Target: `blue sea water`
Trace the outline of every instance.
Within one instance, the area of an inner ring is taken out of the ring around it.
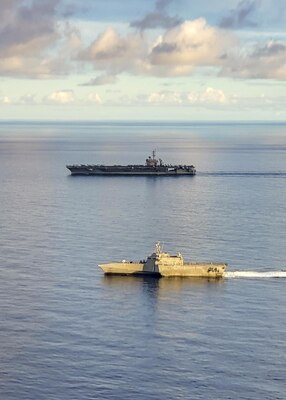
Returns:
[[[286,265],[286,124],[82,123],[25,123],[0,123],[0,396],[1,400],[174,399],[285,400],[286,352],[285,275]],[[167,252],[182,252],[186,259],[228,262],[230,274],[226,279],[218,281],[121,277],[105,277],[96,265],[113,260],[146,258],[159,239]],[[194,177],[71,177],[65,165],[71,163],[92,163],[123,164],[142,163],[155,147],[159,157],[168,163],[195,164],[198,174]]]

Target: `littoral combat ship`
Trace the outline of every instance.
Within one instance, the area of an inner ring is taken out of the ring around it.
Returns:
[[[209,278],[222,278],[227,267],[227,263],[206,263],[202,262],[196,263],[185,263],[183,257],[179,252],[177,255],[170,255],[169,253],[163,252],[160,243],[157,243],[154,251],[151,255],[147,257],[147,260],[142,260],[139,262],[128,261],[124,260],[120,262],[115,262],[104,264],[100,264],[99,266],[105,274],[136,275],[151,275],[167,277],[186,277]]]
[[[117,176],[115,175],[124,176],[167,176],[190,175],[196,175],[196,168],[192,165],[168,165],[163,163],[161,159],[157,160],[155,149],[150,156],[146,160],[145,165],[126,165],[128,166],[116,165],[109,166],[103,165],[69,165],[65,166],[71,171],[71,175],[99,175],[103,176],[108,175]]]

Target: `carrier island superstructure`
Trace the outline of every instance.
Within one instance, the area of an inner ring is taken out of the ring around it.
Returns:
[[[145,259],[138,262],[122,260],[121,262],[113,262],[99,265],[105,274],[134,275],[152,275],[166,277],[185,277],[208,278],[221,278],[224,276],[227,265],[226,263],[191,262],[185,262],[181,253],[177,253],[177,255],[170,255],[169,253],[163,252],[160,243],[158,242],[153,253]]]
[[[196,168],[192,165],[184,165],[180,164],[176,165],[172,165],[164,164],[161,159],[156,159],[156,152],[157,151],[153,150],[152,155],[147,158],[144,165],[92,165],[88,164],[74,165],[65,165],[70,171],[72,175],[94,175],[109,176],[107,175],[116,176],[173,176],[190,175],[192,176],[196,174]]]

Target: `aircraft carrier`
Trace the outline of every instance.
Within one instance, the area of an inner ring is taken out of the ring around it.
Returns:
[[[196,168],[192,165],[172,165],[164,164],[161,159],[156,159],[156,153],[155,149],[152,153],[152,155],[147,158],[144,165],[128,165],[124,166],[120,165],[91,165],[87,164],[75,165],[66,165],[66,168],[70,170],[71,175],[94,175],[109,176],[107,175],[115,176],[119,175],[120,176],[173,176],[190,175],[192,176],[196,174]]]

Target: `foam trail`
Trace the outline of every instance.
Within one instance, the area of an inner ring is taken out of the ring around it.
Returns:
[[[286,278],[286,271],[284,270],[276,271],[268,271],[264,272],[250,271],[230,271],[225,273],[224,277],[227,278]]]

